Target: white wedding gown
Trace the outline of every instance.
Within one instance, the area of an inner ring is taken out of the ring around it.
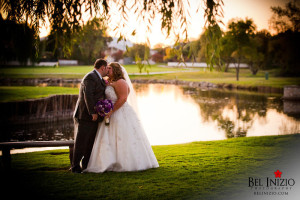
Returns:
[[[107,171],[115,171],[119,172],[126,171],[136,171],[159,167],[158,163],[138,116],[132,107],[126,102],[110,116],[110,123],[107,127],[104,122],[100,123],[98,129],[93,148],[87,169],[83,172],[92,172],[99,173]],[[111,86],[107,86],[105,92],[107,99],[111,99],[114,104],[116,102],[117,98],[114,88]]]

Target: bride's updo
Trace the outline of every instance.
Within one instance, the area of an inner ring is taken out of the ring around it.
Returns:
[[[109,64],[110,67],[111,65],[113,74],[112,81],[116,81],[120,79],[124,79],[125,81],[124,75],[122,71],[122,69],[119,63],[115,62],[113,62]]]

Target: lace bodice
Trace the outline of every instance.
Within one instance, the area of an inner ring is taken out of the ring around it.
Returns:
[[[118,98],[114,89],[112,86],[107,86],[105,90],[105,94],[107,99],[111,100],[113,103],[114,105],[117,100],[117,98]]]

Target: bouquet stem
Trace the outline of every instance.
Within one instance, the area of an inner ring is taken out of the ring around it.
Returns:
[[[104,121],[105,119],[105,124],[107,127],[110,123],[110,119],[107,117],[105,117]]]

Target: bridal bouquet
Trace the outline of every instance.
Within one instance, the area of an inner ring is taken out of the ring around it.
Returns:
[[[111,100],[105,99],[103,100],[101,100],[96,103],[95,109],[96,111],[100,116],[105,118],[105,125],[109,125],[109,118],[106,118],[106,116],[112,109],[113,111],[113,104]]]

